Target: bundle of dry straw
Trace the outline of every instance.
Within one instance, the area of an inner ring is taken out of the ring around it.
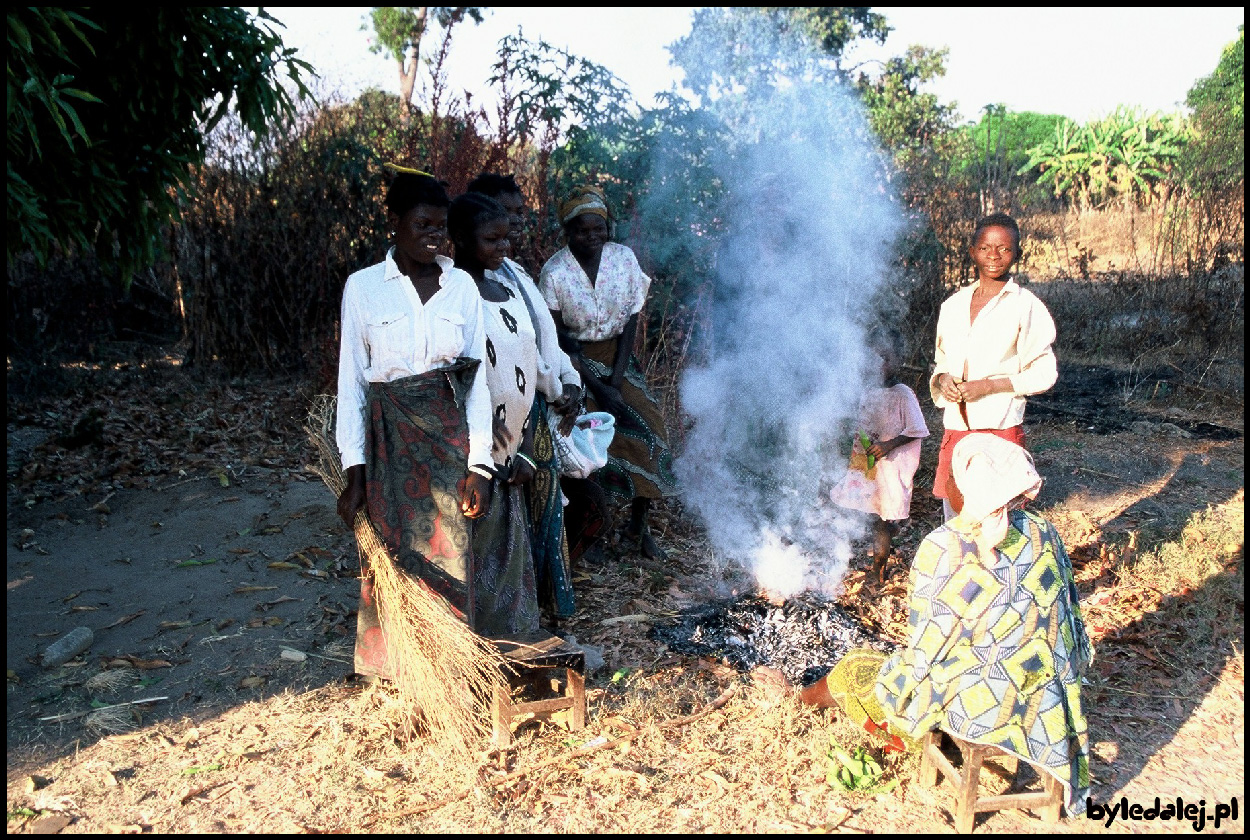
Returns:
[[[373,581],[381,626],[394,676],[394,686],[406,711],[404,725],[411,736],[417,715],[434,739],[453,747],[467,747],[490,730],[490,701],[497,688],[507,691],[502,669],[504,662],[497,649],[456,618],[444,600],[404,572],[395,562],[362,509],[353,525],[360,553]],[[337,398],[323,394],[314,399],[305,429],[319,457],[315,469],[337,498],[345,484],[333,432]]]

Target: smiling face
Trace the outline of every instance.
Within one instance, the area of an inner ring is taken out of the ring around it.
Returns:
[[[608,222],[601,216],[591,213],[583,213],[570,221],[565,227],[569,247],[575,256],[582,259],[592,259],[598,256],[609,239]]]
[[[416,204],[401,217],[393,213],[389,214],[389,219],[394,235],[393,243],[397,254],[410,261],[421,264],[432,264],[439,249],[446,239],[448,211],[446,207],[440,207],[424,204]]]
[[[1000,281],[1005,280],[1010,269],[1019,255],[1019,246],[1015,233],[1005,226],[991,225],[980,230],[969,252],[977,269],[978,279]]]
[[[473,244],[473,258],[483,269],[496,270],[501,267],[510,250],[510,225],[508,219],[498,218],[480,223],[475,230]]]
[[[496,201],[508,212],[509,238],[513,248],[513,253],[518,253],[523,243],[525,216],[525,204],[524,197],[519,193],[502,193],[496,197]]]

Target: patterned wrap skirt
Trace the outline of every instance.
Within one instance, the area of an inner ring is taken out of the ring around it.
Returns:
[[[456,395],[473,374],[477,361],[460,360],[451,368],[369,385],[366,396],[366,512],[397,566],[444,599],[457,616],[474,627],[475,609],[472,586],[475,573],[469,521],[460,511],[460,487],[465,478],[469,441],[462,403]],[[357,673],[391,678],[372,579],[367,571],[362,580],[354,667]]]
[[[625,416],[616,418],[614,439],[609,449],[609,463],[594,474],[594,478],[607,493],[624,499],[643,498],[656,499],[676,495],[676,484],[662,411],[648,390],[636,357],[631,355],[622,383],[621,395],[628,408]],[[612,338],[603,341],[582,343],[582,353],[592,373],[602,379],[607,379],[611,374],[617,351],[618,339]],[[587,411],[601,410],[592,398],[587,397]]]
[[[569,561],[569,550],[564,527],[564,511],[560,481],[560,465],[554,447],[548,421],[548,404],[541,394],[536,396],[532,416],[534,424],[533,455],[537,466],[534,479],[524,488],[532,528],[531,539],[539,602],[543,608],[558,618],[567,618],[573,616],[575,605]]]
[[[1081,681],[1094,655],[1082,621],[1072,567],[1058,533],[1047,521],[1030,512],[1012,511],[1008,533],[988,562],[978,556],[976,546],[945,525],[925,538],[912,564],[908,646],[882,664],[874,692],[889,725],[917,741],[931,729],[940,729],[967,741],[996,746],[1054,776],[1063,785],[1068,813],[1082,813],[1090,787],[1088,731],[1080,696]]]
[[[473,580],[474,600],[474,630],[487,638],[511,638],[535,634],[539,627],[539,611],[528,515],[521,488],[496,477],[492,482],[492,496],[486,515],[472,521],[472,546],[475,563]]]

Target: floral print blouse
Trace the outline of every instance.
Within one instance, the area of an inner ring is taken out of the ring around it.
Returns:
[[[556,253],[543,267],[540,277],[540,289],[550,310],[559,312],[574,338],[583,341],[600,341],[619,336],[630,318],[643,308],[651,280],[642,270],[633,251],[626,246],[608,242],[604,247],[596,281],[592,284],[581,266],[567,247]]]

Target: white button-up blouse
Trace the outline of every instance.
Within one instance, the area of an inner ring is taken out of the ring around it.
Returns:
[[[1056,327],[1045,305],[1033,294],[1010,279],[998,294],[981,309],[975,321],[971,320],[971,304],[975,283],[958,291],[943,303],[939,315],[936,340],[934,372],[930,380],[931,395],[936,406],[944,409],[944,428],[953,430],[982,429],[1005,429],[1021,424],[1025,410],[1025,396],[1045,392],[1057,381],[1057,361],[1052,346],[1056,337]],[[968,424],[963,423],[958,404],[946,401],[937,385],[938,378],[943,372],[962,380],[1006,378],[1011,381],[1012,391],[992,394],[966,404]]]
[[[353,273],[345,285],[342,302],[336,438],[344,469],[365,463],[365,391],[369,382],[388,382],[450,366],[459,357],[485,360],[485,336],[481,298],[473,278],[442,255],[435,257],[442,271],[439,290],[424,305],[412,284],[393,261],[393,248],[382,262]],[[466,397],[465,411],[469,434],[468,464],[491,464],[492,430],[490,399],[484,370],[479,366]]]

